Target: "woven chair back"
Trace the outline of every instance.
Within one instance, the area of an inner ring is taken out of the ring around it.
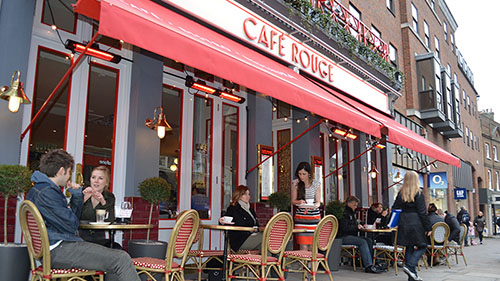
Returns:
[[[448,238],[450,230],[447,224],[443,222],[439,222],[434,224],[432,228],[431,238],[432,245],[434,245],[434,243],[445,243],[445,242]]]
[[[177,258],[181,259],[180,266],[183,267],[187,257],[187,253],[188,253],[193,243],[194,239],[196,235],[192,235],[198,232],[199,224],[199,216],[197,211],[193,210],[189,210],[181,213],[177,219],[176,223],[171,234],[167,250],[166,259],[166,263],[167,269],[171,269],[173,258]]]

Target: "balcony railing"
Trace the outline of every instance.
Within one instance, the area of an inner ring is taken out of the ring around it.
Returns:
[[[310,0],[310,2],[314,8],[318,9],[332,17],[332,19],[343,27],[360,42],[374,51],[387,61],[389,61],[389,55],[388,44],[371,31],[371,29],[361,21],[351,14],[347,8],[335,0]]]

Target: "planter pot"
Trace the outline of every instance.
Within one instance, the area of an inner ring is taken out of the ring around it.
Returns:
[[[340,238],[336,239],[335,239],[330,250],[328,258],[328,265],[331,271],[338,271],[340,267],[341,255],[341,253],[342,239]]]
[[[145,257],[151,257],[161,259],[165,259],[167,248],[168,243],[163,241],[149,240],[150,241],[137,239],[135,240],[130,240],[128,243],[128,252],[132,258]]]
[[[1,244],[0,247],[0,272],[2,280],[17,281],[24,281],[28,280],[30,271],[30,265],[29,256],[26,244],[16,244],[12,243],[7,245]]]

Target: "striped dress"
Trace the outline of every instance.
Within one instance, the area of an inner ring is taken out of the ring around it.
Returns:
[[[309,230],[308,232],[298,233],[296,234],[297,244],[312,245],[313,233],[317,226],[321,218],[321,216],[319,208],[311,209],[304,209],[298,207],[295,214],[294,219],[296,229],[305,229]],[[305,188],[305,199],[315,199],[315,195],[317,190],[320,186],[320,182],[313,179],[311,186]],[[297,185],[298,180],[295,180],[293,185]]]

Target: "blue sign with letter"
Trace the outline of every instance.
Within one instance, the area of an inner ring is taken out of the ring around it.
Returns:
[[[454,199],[457,200],[463,200],[467,199],[467,193],[466,188],[455,188],[454,191]]]
[[[429,173],[428,178],[428,184],[430,189],[448,189],[447,174],[446,172],[435,172],[433,173]]]

